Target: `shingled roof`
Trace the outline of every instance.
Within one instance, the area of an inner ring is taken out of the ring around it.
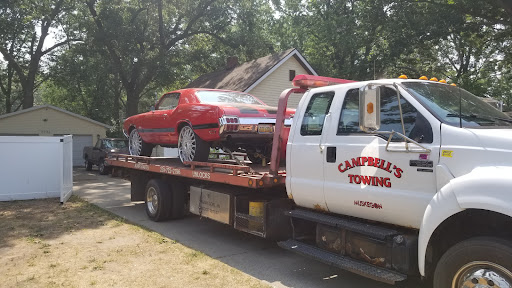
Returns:
[[[297,61],[311,74],[318,75],[300,53],[294,48],[282,52],[270,55],[247,62],[230,69],[223,68],[211,73],[205,74],[199,77],[190,83],[186,88],[203,88],[224,89],[247,92],[267,76],[271,74],[274,70],[291,57],[296,57]]]

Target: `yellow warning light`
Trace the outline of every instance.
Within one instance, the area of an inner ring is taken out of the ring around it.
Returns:
[[[402,74],[397,78],[402,79],[408,79],[408,77],[404,74]]]
[[[275,177],[273,181],[275,183],[277,183],[278,181]]]
[[[367,104],[367,111],[370,115],[371,114],[374,112],[374,106],[372,102],[371,102]]]
[[[263,186],[263,181],[260,180],[259,183],[260,186]]]
[[[249,186],[252,186],[253,185],[253,181],[251,180],[248,181]]]
[[[449,84],[452,86],[458,86],[454,83]]]
[[[425,76],[422,76],[418,79],[421,80],[427,80],[429,79]]]
[[[442,83],[446,84],[448,82],[444,79],[439,80],[440,83]]]
[[[438,82],[438,79],[435,77],[433,77],[429,80],[432,81]]]

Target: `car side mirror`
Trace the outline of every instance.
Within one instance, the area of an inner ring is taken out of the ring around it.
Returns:
[[[359,121],[361,130],[367,133],[372,133],[379,130],[380,126],[380,86],[369,84],[360,89],[359,94]]]
[[[150,109],[150,111],[154,111],[155,110],[155,106],[151,106]]]

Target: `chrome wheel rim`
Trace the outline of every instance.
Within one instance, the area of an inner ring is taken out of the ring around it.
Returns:
[[[196,151],[196,139],[195,134],[191,127],[185,125],[180,132],[179,136],[178,147],[178,151],[179,157],[182,162],[189,161],[193,161]]]
[[[496,288],[512,288],[512,272],[505,268],[495,263],[484,261],[475,261],[465,265],[458,270],[452,282],[452,288],[485,288],[489,287]]]
[[[142,139],[136,129],[134,129],[130,132],[129,139],[129,151],[131,155],[138,156],[140,155],[142,146]]]
[[[151,215],[155,215],[157,210],[158,204],[158,196],[156,192],[156,189],[152,187],[149,187],[147,192],[146,199],[146,203],[148,210]]]

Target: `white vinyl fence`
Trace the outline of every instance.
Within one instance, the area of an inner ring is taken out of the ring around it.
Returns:
[[[0,201],[22,200],[42,198],[60,197],[60,202],[63,203],[71,196],[73,186],[72,139],[71,135],[55,137],[23,136],[0,136]]]

